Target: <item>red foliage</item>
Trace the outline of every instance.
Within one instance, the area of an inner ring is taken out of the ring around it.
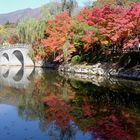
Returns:
[[[57,99],[59,98],[54,95],[50,94],[49,96],[43,98],[43,102],[47,104],[48,106],[46,110],[45,111],[47,115],[48,120],[51,121],[55,121],[57,126],[62,129],[63,129],[67,128],[70,122],[71,119],[72,121],[72,116],[70,114],[70,106],[66,104],[63,100]]]
[[[11,37],[8,38],[8,43],[10,44],[14,44],[13,38]]]
[[[63,61],[64,57],[63,50],[63,46],[67,39],[69,39],[71,44],[70,45],[68,49],[69,50],[68,55],[75,51],[76,46],[74,46],[76,43],[82,45],[80,46],[85,52],[83,53],[86,53],[91,50],[94,51],[94,49],[93,49],[95,45],[102,49],[102,53],[105,48],[105,51],[115,45],[116,51],[123,52],[124,49],[127,49],[132,48],[140,42],[140,3],[137,3],[132,5],[132,6],[128,8],[108,6],[100,7],[93,7],[92,9],[88,9],[86,8],[81,11],[79,15],[74,18],[74,21],[79,22],[77,23],[83,22],[90,26],[96,28],[95,32],[93,28],[92,32],[89,28],[86,29],[88,30],[83,32],[85,33],[79,34],[76,32],[71,32],[71,26],[73,22],[73,18],[69,16],[66,12],[63,12],[59,14],[52,20],[48,21],[46,28],[45,33],[47,36],[47,38],[41,40],[41,43],[47,47],[43,50],[47,55],[52,54],[54,55],[54,61]],[[78,36],[79,42],[75,43],[71,41],[73,37],[74,36]],[[114,0],[110,0],[108,1],[114,2]]]
[[[111,139],[122,140],[126,139],[127,140],[132,140],[134,138],[134,134],[135,134],[131,129],[135,128],[135,124],[136,125],[134,120],[129,116],[126,117],[126,116],[122,114],[123,115],[118,116],[114,114],[111,114],[111,115],[103,117],[97,121],[96,126],[91,127],[87,128],[86,127],[86,131],[88,131],[93,132],[94,136],[95,139],[95,137],[98,138]]]
[[[132,4],[136,2],[133,0],[120,0],[122,1],[118,0],[97,0],[96,4],[100,6],[111,5],[112,6],[116,6],[114,7],[118,6],[123,7],[128,7]]]
[[[94,42],[93,34],[95,34],[91,31],[87,31],[83,37],[81,38],[83,39],[81,39],[84,44],[84,45],[83,49],[85,50],[86,53],[90,48],[90,44],[93,42]]]
[[[102,8],[94,7],[92,11],[92,14],[89,18],[87,22],[90,26],[96,26],[99,30],[99,32],[105,39],[113,44],[115,44],[120,47],[129,48],[133,46],[139,42],[138,38],[140,34],[140,29],[138,28],[140,25],[140,3],[138,3],[127,9],[118,7],[116,7],[106,6]],[[131,41],[131,45],[130,43]]]
[[[84,8],[80,13],[78,16],[77,15],[75,19],[80,22],[86,22],[88,19],[92,14],[92,9]]]
[[[9,44],[14,44],[18,43],[19,40],[18,39],[17,35],[13,35],[9,37],[7,41],[8,41]]]
[[[89,104],[85,104],[83,105],[82,106],[82,112],[83,112],[85,117],[92,117],[93,115],[92,106]]]
[[[60,55],[61,54],[62,54],[63,49],[62,45],[63,46],[66,40],[69,33],[69,31],[71,24],[71,17],[69,17],[69,15],[65,12],[63,12],[59,14],[52,20],[48,21],[46,29],[46,31],[45,31],[48,36],[48,38],[47,39],[43,39],[42,42],[45,46],[47,46],[46,50],[47,48],[49,51],[49,53],[56,52]],[[61,60],[61,57],[60,58]]]

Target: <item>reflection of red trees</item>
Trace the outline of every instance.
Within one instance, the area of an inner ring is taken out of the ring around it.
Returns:
[[[76,120],[78,125],[82,127],[80,128],[84,128],[82,129],[87,132],[91,132],[93,134],[93,138],[96,139],[101,138],[109,140],[132,140],[136,139],[137,135],[139,132],[139,128],[140,128],[139,124],[135,123],[138,121],[137,119],[132,117],[132,116],[129,112],[125,111],[123,111],[119,108],[117,108],[115,109],[109,106],[99,106],[89,102],[89,98],[87,97],[85,98],[83,98],[83,102],[81,108],[80,106],[83,115],[80,120],[78,119]]]
[[[47,105],[48,105],[47,109],[45,110],[47,117],[49,121],[55,121],[57,126],[63,129],[67,128],[69,124],[70,120],[72,120],[72,116],[70,114],[70,110],[71,112],[70,106],[66,104],[63,100],[58,99],[58,97],[52,94],[51,94],[48,96],[43,98],[43,102]]]
[[[118,109],[115,110],[111,108],[106,106],[102,107],[102,106],[98,108],[94,105],[89,103],[88,98],[84,98],[84,102],[82,104],[79,108],[82,112],[83,116],[80,117],[80,120],[76,118],[80,116],[73,115],[72,117],[72,112],[73,112],[77,111],[72,110],[73,107],[67,104],[58,96],[53,94],[50,94],[45,97],[41,100],[47,105],[47,109],[45,110],[46,116],[49,121],[55,121],[57,126],[62,129],[64,129],[68,127],[70,120],[74,119],[79,126],[83,126],[83,130],[87,132],[87,131],[93,133],[94,140],[96,138],[110,139],[119,140],[134,140],[137,135],[139,127],[139,126],[136,125],[136,120],[133,118],[131,116],[128,112],[118,110]],[[84,122],[85,119],[88,123],[80,124]],[[92,120],[94,121],[96,122],[92,122]]]
[[[74,120],[79,127],[86,132],[87,131],[92,133],[98,138],[110,139],[119,140],[134,140],[134,139],[138,132],[140,127],[136,124],[135,119],[131,117],[131,114],[124,111],[120,111],[123,109],[117,108],[113,108],[108,105],[108,104],[104,106],[101,104],[93,104],[91,98],[87,96],[86,97],[78,98],[79,99],[79,103],[74,102],[78,100],[76,100],[71,88],[66,84],[64,85],[60,82],[45,83],[41,84],[42,79],[38,77],[37,76],[34,80],[34,87],[36,87],[35,91],[33,93],[33,97],[40,101],[44,103],[45,107],[45,116],[48,120],[49,122],[54,121],[55,121],[57,126],[62,129],[66,129],[69,125],[70,120]],[[68,94],[68,98],[67,103],[63,100],[63,95],[61,92],[64,87],[68,87],[66,91],[64,89],[64,93],[67,92]],[[55,89],[53,93],[55,94],[47,94],[46,91],[50,93],[51,89]],[[43,93],[45,94],[40,94]]]
[[[106,115],[102,117],[99,119],[97,119],[96,126],[93,126],[86,128],[86,131],[94,132],[93,133],[97,139],[98,138],[110,139],[121,140],[133,140],[135,136],[136,132],[135,133],[136,127],[136,122],[129,116],[130,115],[126,116],[126,112],[124,115],[123,113],[117,116],[118,115],[111,113],[113,114],[107,115]]]
[[[84,116],[87,117],[93,117],[96,113],[96,111],[95,111],[93,106],[89,104],[87,100],[89,99],[87,98],[83,99],[85,100],[82,106],[82,111]]]
[[[93,113],[90,105],[86,104],[82,105],[82,110],[85,117],[92,117]]]

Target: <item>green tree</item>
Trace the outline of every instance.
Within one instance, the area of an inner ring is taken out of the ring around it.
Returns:
[[[0,25],[0,44],[2,44],[6,39],[8,35],[7,31],[3,25]]]
[[[0,25],[0,33],[6,33],[5,29],[3,25]]]
[[[40,39],[44,37],[44,33],[45,23],[43,20],[39,21],[41,20],[37,20],[33,18],[27,18],[23,19],[20,23],[19,21],[17,28],[17,32],[20,42],[23,43],[31,44]]]
[[[78,7],[76,6],[78,5],[76,0],[61,0],[62,4],[62,11],[68,11],[69,15],[70,16],[71,16],[74,9],[74,8]]]
[[[55,2],[51,2],[46,5],[42,6],[40,10],[40,12],[43,20],[44,18],[46,22],[47,21],[49,20],[54,16],[61,12],[61,4],[57,2],[53,1]]]

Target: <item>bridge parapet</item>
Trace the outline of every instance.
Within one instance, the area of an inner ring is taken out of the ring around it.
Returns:
[[[25,49],[29,48],[30,45],[24,44],[12,44],[8,45],[3,45],[0,49],[0,51],[9,50],[9,49],[18,48],[27,48]]]

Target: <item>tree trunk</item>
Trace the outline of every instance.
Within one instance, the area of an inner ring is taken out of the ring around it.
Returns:
[[[65,11],[66,4],[66,0],[62,0],[62,11]]]

